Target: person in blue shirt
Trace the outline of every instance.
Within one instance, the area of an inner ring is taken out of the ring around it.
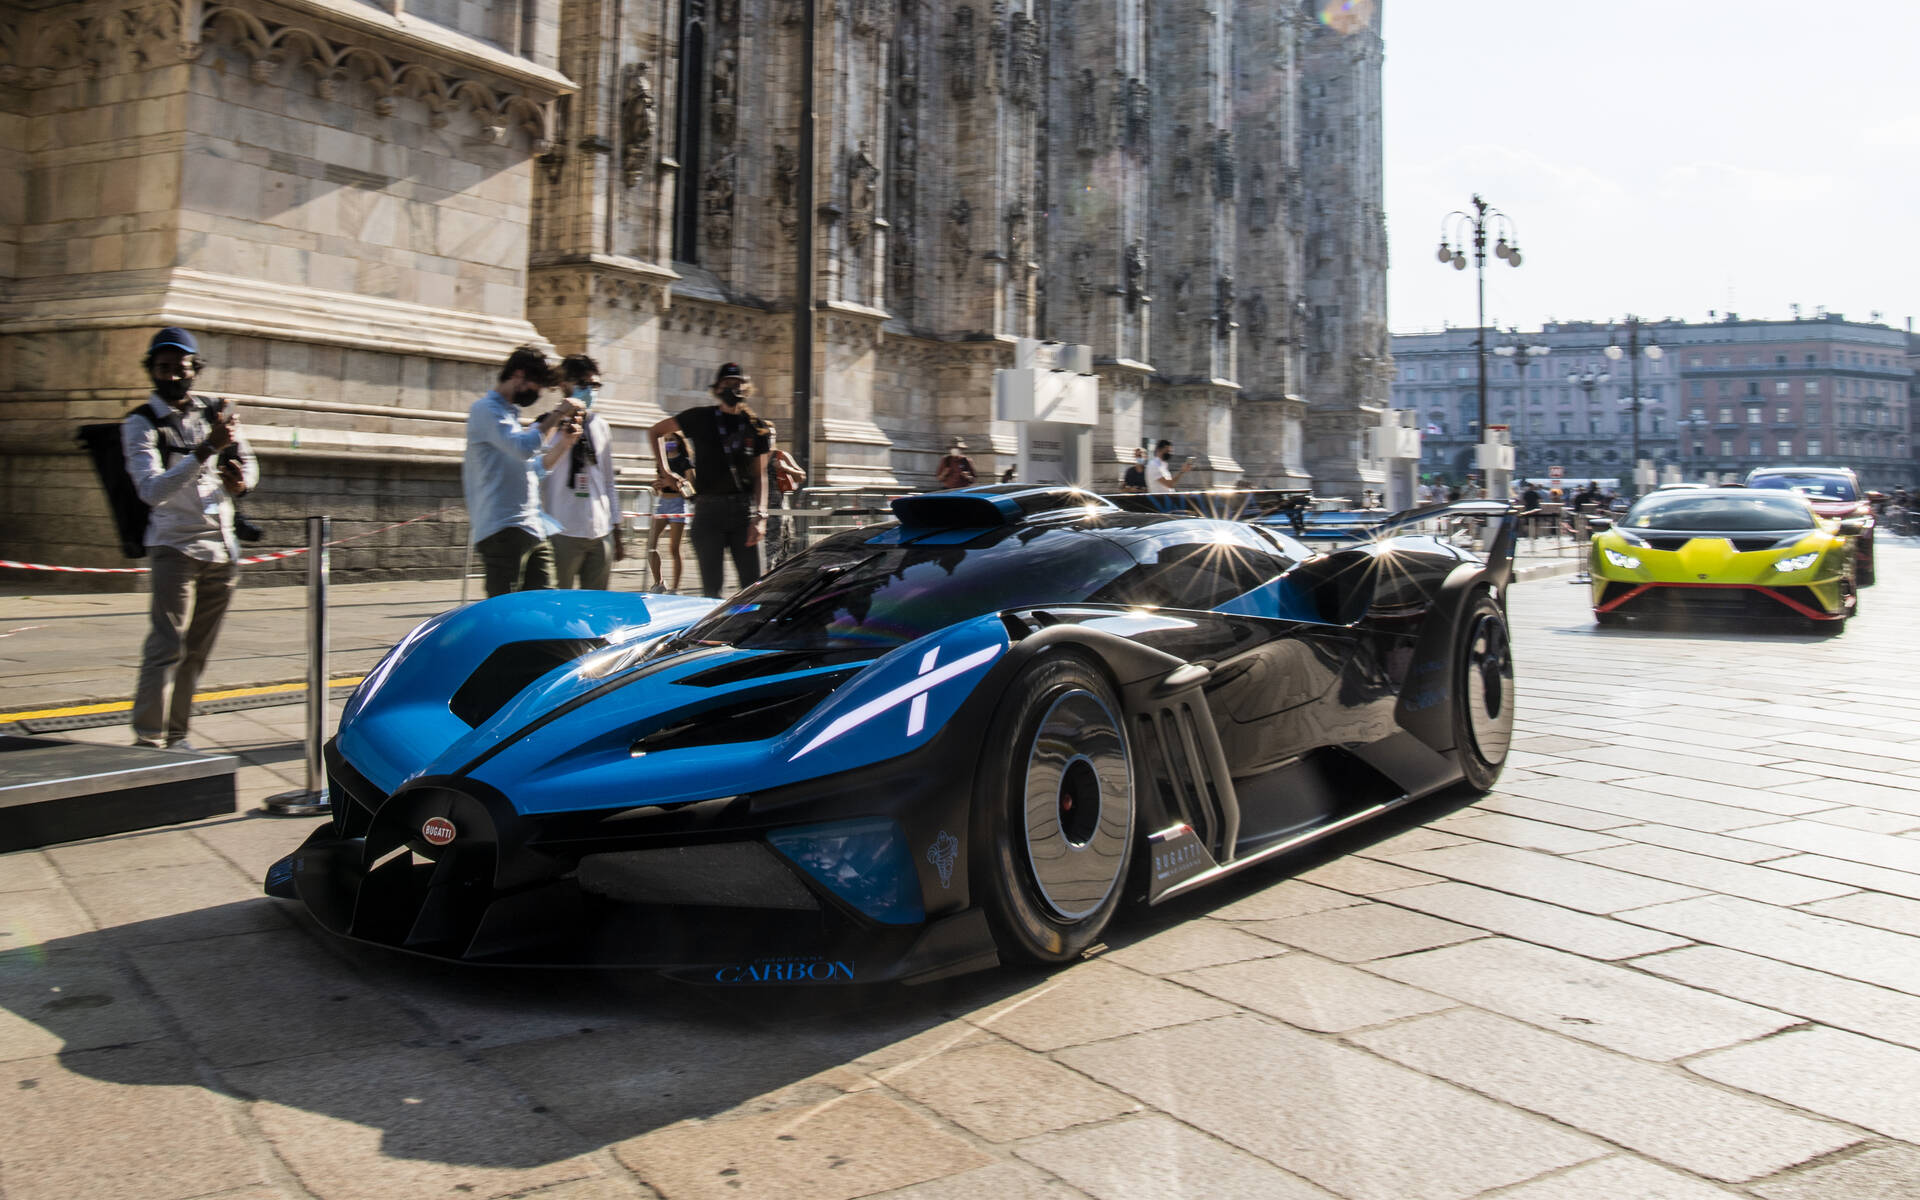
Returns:
[[[541,508],[541,479],[547,467],[571,451],[580,434],[581,406],[565,398],[530,426],[522,427],[518,413],[538,403],[541,392],[557,383],[556,372],[542,350],[525,345],[513,351],[501,368],[496,387],[477,400],[469,412],[462,482],[469,519],[469,540],[482,561],[488,598],[512,591],[550,589],[554,586],[554,558],[547,538],[551,527]],[[559,436],[548,444],[548,434],[557,431]]]

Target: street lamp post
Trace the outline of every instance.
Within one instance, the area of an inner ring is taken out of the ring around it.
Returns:
[[[1568,383],[1578,387],[1585,393],[1586,401],[1584,412],[1591,413],[1593,409],[1593,397],[1596,390],[1611,379],[1610,372],[1588,369],[1583,371],[1573,371],[1568,373],[1566,377]]]
[[[1520,343],[1495,347],[1493,351],[1496,355],[1513,360],[1517,368],[1519,387],[1516,410],[1520,417],[1523,435],[1526,431],[1526,367],[1530,360],[1542,358],[1551,353],[1551,346]],[[1517,465],[1521,459],[1524,452],[1517,439],[1515,453]],[[1524,479],[1525,471],[1523,467],[1520,473]]]
[[[1617,345],[1609,345],[1604,352],[1608,358],[1617,362],[1624,357],[1630,362],[1630,416],[1631,442],[1629,481],[1627,495],[1630,500],[1638,496],[1638,477],[1641,398],[1638,383],[1638,366],[1642,352],[1648,359],[1657,361],[1663,357],[1664,351],[1649,339],[1643,348],[1641,341],[1641,329],[1643,321],[1630,314],[1625,318],[1628,346],[1624,349]]]
[[[1517,269],[1522,263],[1522,255],[1517,242],[1517,230],[1510,218],[1475,194],[1472,198],[1472,213],[1456,210],[1443,218],[1440,242],[1437,257],[1440,262],[1464,271],[1466,265],[1465,244],[1471,240],[1477,275],[1476,355],[1478,366],[1478,437],[1485,441],[1487,424],[1486,333],[1484,295],[1484,271],[1487,237],[1490,230],[1497,236],[1493,254]]]

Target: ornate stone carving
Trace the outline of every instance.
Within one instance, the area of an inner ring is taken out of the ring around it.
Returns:
[[[647,78],[647,66],[642,63],[631,63],[624,68],[618,118],[620,133],[620,150],[623,180],[628,188],[635,186],[643,175],[653,136],[656,100]]]
[[[513,129],[524,132],[534,155],[548,154],[555,136],[554,103],[548,96],[509,90],[480,77],[451,75],[425,63],[408,60],[355,43],[338,42],[312,28],[263,20],[248,7],[216,1],[203,6],[196,37],[182,41],[231,50],[249,61],[249,78],[267,83],[283,65],[312,74],[317,82],[328,81],[368,95],[375,112],[391,115],[395,98],[417,99],[429,110],[432,127],[444,128],[452,112],[470,112],[485,138],[502,142]],[[81,66],[83,61],[64,62],[65,55],[76,52],[84,62],[98,43],[97,34],[91,42],[82,37],[66,52],[67,39],[54,36],[43,63]],[[141,52],[143,58],[157,52],[151,48]],[[117,28],[131,28],[124,20]]]
[[[1128,311],[1133,312],[1144,297],[1144,287],[1148,266],[1147,254],[1143,241],[1136,239],[1126,247],[1124,263],[1125,269],[1125,298]]]
[[[709,245],[719,248],[729,247],[732,236],[732,225],[735,195],[735,161],[732,154],[726,154],[714,162],[706,171],[702,186],[702,208],[706,239]]]
[[[1268,328],[1269,314],[1263,291],[1256,290],[1243,305],[1243,325],[1250,340],[1257,343],[1265,337]]]
[[[555,129],[556,135],[549,144],[549,148],[537,158],[549,186],[557,186],[563,177],[565,164],[568,156],[566,134],[571,124],[572,96],[562,96],[556,103]]]
[[[787,143],[776,143],[775,148],[775,187],[776,217],[786,239],[790,242],[797,240],[797,221],[796,198],[799,169],[796,149]]]
[[[728,26],[736,25],[738,18],[738,0],[716,0],[714,11],[717,24]]]
[[[1076,293],[1083,309],[1090,307],[1096,291],[1092,262],[1093,249],[1086,241],[1076,243],[1071,253],[1071,273]]]
[[[863,141],[849,157],[847,176],[848,180],[849,214],[847,236],[855,245],[862,244],[871,231],[876,213],[876,198],[879,170],[872,157],[870,143]]]
[[[1083,155],[1097,154],[1102,146],[1098,130],[1097,97],[1097,82],[1092,69],[1082,69],[1074,91],[1075,149]]]
[[[894,212],[897,217],[903,215],[911,207],[917,176],[917,139],[911,118],[903,115],[896,126],[892,163],[894,188]]]
[[[963,197],[955,201],[948,213],[946,243],[956,271],[963,269],[972,252],[972,205]]]
[[[920,36],[918,23],[912,11],[904,14],[898,26],[896,42],[895,91],[899,104],[903,109],[912,110],[917,107],[920,96]]]
[[[1150,154],[1151,88],[1146,82],[1136,77],[1128,80],[1125,89],[1125,113],[1124,135],[1126,147],[1143,160]]]
[[[1215,135],[1212,146],[1212,158],[1215,192],[1220,199],[1232,199],[1235,193],[1237,169],[1232,130],[1220,130]]]
[[[1027,259],[1028,214],[1023,203],[1016,201],[1008,210],[1005,220],[1007,228],[1007,255],[1010,263],[1016,267],[1026,265]]]
[[[1007,5],[1004,0],[991,0],[988,40],[985,64],[986,88],[989,94],[999,94],[1004,87],[1008,41]]]
[[[1007,90],[1014,103],[1023,107],[1033,108],[1038,102],[1042,69],[1041,34],[1038,22],[1024,12],[1015,12],[1011,20],[1011,43]]]
[[[911,215],[903,214],[895,217],[889,243],[889,251],[892,291],[888,302],[894,310],[904,315],[912,314],[915,301],[915,231]]]
[[[968,6],[961,6],[952,13],[945,36],[944,52],[947,62],[949,93],[956,100],[970,100],[975,95],[977,63],[974,28],[974,10]]]
[[[1190,148],[1191,132],[1189,126],[1181,125],[1176,128],[1173,141],[1174,156],[1171,171],[1171,188],[1175,197],[1185,197],[1192,194],[1194,187],[1194,166]]]
[[[1171,290],[1172,321],[1176,332],[1185,332],[1190,314],[1192,276],[1190,271],[1183,270],[1173,279]]]
[[[736,55],[729,47],[720,51],[716,56],[712,70],[710,94],[710,117],[715,140],[722,143],[730,142],[734,137],[737,99],[736,70]]]
[[[1271,222],[1266,167],[1257,164],[1250,173],[1249,228],[1256,234],[1266,232]]]
[[[1236,298],[1234,280],[1232,274],[1222,274],[1216,278],[1216,289],[1214,318],[1216,325],[1216,335],[1223,338],[1236,326],[1232,316]]]

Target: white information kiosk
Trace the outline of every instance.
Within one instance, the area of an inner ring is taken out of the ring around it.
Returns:
[[[1018,441],[1015,480],[1033,484],[1069,484],[1087,488],[1094,487],[1094,436],[1099,417],[1097,377],[1091,373],[1091,346],[1017,339],[1015,349],[1015,366],[995,371],[995,418],[1016,423]]]

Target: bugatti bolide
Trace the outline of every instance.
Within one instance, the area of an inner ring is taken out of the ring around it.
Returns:
[[[1084,491],[999,485],[896,499],[895,521],[831,535],[728,601],[568,590],[510,594],[448,612],[415,629],[357,688],[326,751],[333,818],[268,873],[267,891],[300,901],[334,933],[424,954],[477,963],[622,965],[720,984],[922,981],[1007,960],[1058,964],[1086,952],[1126,900],[1163,901],[1441,788],[1490,788],[1507,756],[1515,708],[1505,609],[1514,533],[1506,505],[1458,504],[1404,514],[1367,544],[1325,553],[1251,522],[1124,510]],[[1434,517],[1484,523],[1481,554],[1421,532]]]
[[[1710,489],[1652,493],[1635,503],[1616,526],[1596,532],[1591,540],[1589,569],[1596,623],[1617,625],[1634,616],[1699,616],[1744,619],[1802,619],[1826,630],[1836,630],[1857,610],[1856,555],[1851,542],[1859,523],[1823,519],[1804,496],[1793,492],[1747,488]]]

